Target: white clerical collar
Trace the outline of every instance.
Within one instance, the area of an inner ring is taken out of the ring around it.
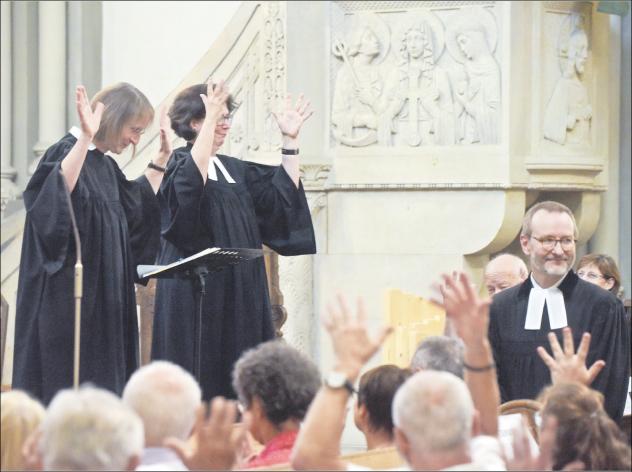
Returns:
[[[564,299],[563,294],[558,287],[566,276],[561,278],[558,282],[551,287],[544,289],[536,282],[532,273],[530,277],[533,286],[530,292],[524,329],[529,330],[539,330],[541,325],[545,300],[551,329],[557,329],[565,327],[568,325]]]
[[[217,173],[215,168],[217,167],[223,175],[227,182],[233,184],[237,182],[233,179],[230,175],[227,170],[217,156],[212,156],[212,159],[209,160],[208,174],[208,178],[214,181],[218,181]]]
[[[77,140],[82,136],[82,132],[78,127],[74,126],[69,130],[70,134],[74,136]],[[91,151],[96,149],[96,146],[91,142],[88,147],[88,150]]]

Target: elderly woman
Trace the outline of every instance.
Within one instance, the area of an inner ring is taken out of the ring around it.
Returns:
[[[262,344],[244,354],[236,364],[233,373],[233,385],[243,409],[251,415],[250,432],[255,440],[265,446],[261,452],[247,461],[244,467],[252,468],[287,462],[299,430],[300,425],[321,383],[319,372],[315,364],[303,354],[281,341],[272,340]]]

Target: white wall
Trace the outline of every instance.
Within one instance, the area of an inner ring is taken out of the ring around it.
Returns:
[[[151,1],[105,1],[103,5],[103,43],[102,60],[104,85],[122,81],[130,82],[146,94],[152,104],[157,105],[180,81],[195,65],[223,30],[240,5],[241,1]]]

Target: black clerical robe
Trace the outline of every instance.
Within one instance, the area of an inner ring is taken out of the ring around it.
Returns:
[[[80,234],[83,264],[83,294],[81,310],[80,382],[90,382],[120,394],[128,378],[138,365],[138,333],[134,284],[136,263],[153,263],[159,248],[159,204],[151,187],[144,175],[135,181],[128,181],[113,159],[95,149],[88,152],[71,198]],[[47,150],[23,193],[26,213],[17,296],[13,378],[12,388],[26,390],[47,404],[59,389],[72,387],[73,379],[74,307],[74,265],[76,261],[75,245],[60,163],[76,142],[76,138],[68,134]]]
[[[584,332],[589,332],[592,337],[590,349],[587,359],[588,366],[600,359],[606,361],[606,365],[591,386],[604,394],[606,410],[612,418],[617,419],[621,417],[625,405],[630,365],[630,335],[623,306],[613,294],[597,286],[582,280],[571,270],[558,287],[564,296],[568,325],[572,330],[576,349]],[[497,366],[498,380],[503,402],[518,399],[534,399],[544,387],[551,383],[550,371],[537,354],[537,346],[543,346],[551,353],[547,337],[550,328],[546,303],[544,310],[541,328],[537,330],[524,330],[528,301],[532,284],[530,277],[522,284],[505,290],[494,296],[490,311],[489,336]],[[556,329],[556,335],[562,345],[562,329]]]
[[[265,244],[282,255],[314,254],[316,249],[311,217],[302,184],[297,188],[283,167],[262,165],[226,156],[217,156],[236,183],[229,183],[221,171],[217,171],[217,182],[209,178],[204,182],[190,152],[191,144],[174,151],[159,193],[162,211],[162,239],[158,264],[167,264],[209,247],[260,248]],[[264,260],[259,258],[210,274],[207,278],[203,309],[200,382],[205,400],[218,395],[235,398],[230,378],[234,363],[244,351],[274,337]],[[160,279],[157,284],[152,352],[152,358],[171,360],[193,373],[194,319],[197,313],[196,296],[191,280]]]

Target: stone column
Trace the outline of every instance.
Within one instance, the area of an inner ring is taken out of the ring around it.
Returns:
[[[66,2],[39,2],[39,85],[38,89],[39,109],[39,127],[38,140],[33,149],[37,159],[29,169],[33,171],[40,157],[49,146],[62,137],[66,130]]]
[[[2,1],[1,4],[1,69],[1,93],[2,99],[0,103],[1,110],[0,121],[1,126],[0,149],[1,168],[0,172],[1,184],[1,211],[3,212],[7,202],[15,197],[16,193],[16,189],[14,183],[16,172],[12,165],[11,129],[12,97],[12,57],[11,18],[11,2]]]

